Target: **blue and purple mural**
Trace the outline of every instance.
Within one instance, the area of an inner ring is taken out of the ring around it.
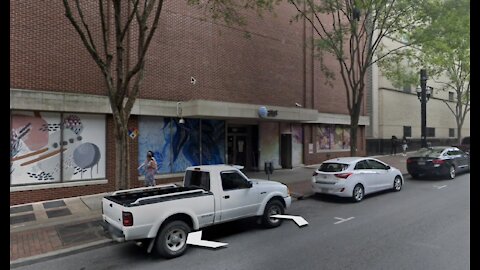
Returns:
[[[225,121],[217,120],[202,120],[202,128],[201,126],[202,133],[201,137],[202,143],[202,162],[204,165],[223,164],[225,163]]]
[[[158,168],[157,173],[163,174],[166,173],[171,173],[171,159],[170,155],[171,137],[170,118],[142,116],[139,120],[138,155],[139,165],[145,161],[147,151],[151,150],[154,154],[154,158],[156,159]],[[142,170],[138,173],[143,174]]]
[[[173,169],[173,173],[179,172],[183,172],[187,167],[191,166],[200,165],[200,120],[196,119],[185,119],[185,124],[180,124],[176,118],[172,122],[172,147]]]
[[[225,143],[225,122],[218,120],[185,119],[185,124],[179,124],[178,119],[158,117],[143,116],[139,118],[139,146],[138,161],[140,165],[144,161],[147,151],[152,150],[158,165],[158,169],[157,174],[164,174],[182,172],[189,166],[200,165],[201,158],[203,164],[219,164],[224,163]],[[200,143],[202,144],[202,153],[200,153]],[[144,174],[141,169],[138,174]],[[202,138],[200,142],[200,133]],[[200,120],[202,125],[200,127]]]

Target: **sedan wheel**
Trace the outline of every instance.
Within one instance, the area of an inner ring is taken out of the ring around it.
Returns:
[[[355,202],[359,202],[363,199],[364,195],[364,190],[362,186],[363,185],[358,184],[354,187],[353,192],[352,198]]]
[[[399,191],[402,189],[402,181],[400,177],[398,175],[396,178],[395,176],[394,182],[394,186],[393,190],[398,192]]]
[[[449,177],[450,179],[454,179],[456,175],[455,167],[452,165],[449,170]]]

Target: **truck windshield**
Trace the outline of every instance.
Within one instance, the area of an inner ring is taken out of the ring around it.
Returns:
[[[185,175],[184,182],[184,186],[187,187],[196,186],[208,191],[210,191],[210,179],[209,172],[187,170]]]

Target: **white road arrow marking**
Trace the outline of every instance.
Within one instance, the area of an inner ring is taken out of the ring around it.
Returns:
[[[291,219],[300,227],[307,225],[308,225],[308,223],[304,218],[299,216],[283,215],[272,215],[271,217],[275,218],[284,219]]]
[[[346,219],[341,218],[337,217],[335,217],[333,218],[340,220],[334,223],[335,224],[339,224],[345,222],[349,220],[354,219],[354,217],[350,217]]]
[[[434,187],[436,187],[438,189],[443,189],[441,188],[447,187],[447,185],[439,186],[434,185]]]
[[[213,241],[201,240],[202,235],[202,231],[198,231],[196,232],[192,232],[188,234],[187,239],[187,244],[201,246],[203,247],[216,248],[228,245],[228,243],[215,242]]]

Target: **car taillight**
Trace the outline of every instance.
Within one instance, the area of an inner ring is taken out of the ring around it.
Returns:
[[[334,175],[338,178],[346,179],[353,173],[342,173],[338,174],[336,174]]]
[[[439,159],[436,159],[432,160],[432,163],[435,164],[441,164],[445,163],[445,160]]]
[[[317,176],[319,174],[315,171],[312,176]]]
[[[131,212],[122,212],[123,226],[133,226],[133,216]]]

